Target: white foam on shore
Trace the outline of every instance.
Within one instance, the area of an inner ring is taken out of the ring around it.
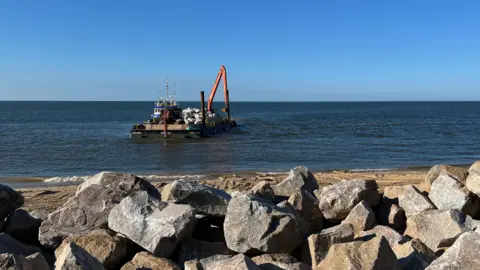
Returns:
[[[138,175],[138,177],[139,177],[152,182],[159,181],[179,179],[194,180],[198,180],[208,177],[205,175]],[[44,183],[80,183],[84,182],[94,176],[90,175],[92,176],[76,176],[54,177],[46,179],[43,180]]]
[[[378,168],[374,169],[372,168],[370,169],[352,169],[347,171],[350,172],[367,172],[384,171],[393,171],[397,169],[389,168]]]

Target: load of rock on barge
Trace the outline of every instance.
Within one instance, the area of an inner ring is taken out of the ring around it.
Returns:
[[[156,138],[175,139],[210,137],[220,133],[228,131],[237,126],[236,121],[230,118],[229,94],[225,67],[222,65],[210,94],[207,106],[205,110],[204,99],[204,91],[200,92],[201,101],[200,104],[201,109],[189,108],[182,110],[179,104],[173,96],[168,94],[168,82],[167,80],[165,97],[158,100],[155,104],[154,110],[149,120],[140,124],[136,124],[131,130],[130,134],[132,138]],[[212,107],[214,97],[217,89],[223,76],[224,88],[225,107],[222,109],[223,115],[215,111]]]

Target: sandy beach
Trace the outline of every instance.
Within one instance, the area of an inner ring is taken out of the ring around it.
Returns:
[[[420,186],[423,182],[427,172],[426,168],[416,170],[384,171],[364,171],[360,172],[344,171],[319,172],[314,174],[320,186],[324,186],[338,182],[342,180],[360,179],[364,180],[371,179],[377,182],[381,191],[388,186],[401,186],[409,184]],[[71,185],[42,187],[22,188],[16,189],[26,198],[24,207],[27,211],[40,210],[44,210],[51,212],[63,205],[76,191],[78,184],[76,183]],[[235,191],[245,191],[251,189],[254,185],[263,180],[273,183],[280,183],[287,175],[287,173],[277,174],[270,174],[266,173],[253,176],[251,174],[225,175],[218,177],[210,177],[206,179],[192,181],[198,182],[230,192]],[[152,182],[159,190],[171,180],[166,181]]]

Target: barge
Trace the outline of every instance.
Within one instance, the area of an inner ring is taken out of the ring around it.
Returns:
[[[190,108],[182,109],[179,103],[173,95],[169,95],[168,84],[167,80],[166,85],[165,96],[156,100],[153,112],[148,120],[142,123],[134,125],[130,132],[130,138],[150,138],[181,139],[210,137],[220,133],[228,132],[237,126],[236,121],[230,117],[229,92],[227,86],[226,68],[222,65],[208,99],[207,107],[205,109],[204,94],[203,90],[200,93],[200,109]],[[221,111],[223,114],[214,110],[212,106],[217,89],[223,77],[225,107]]]

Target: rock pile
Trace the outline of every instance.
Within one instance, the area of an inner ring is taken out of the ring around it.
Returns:
[[[374,180],[346,180],[320,188],[313,174],[303,166],[294,168],[283,182],[273,185],[264,180],[249,191],[231,193],[195,182],[177,180],[163,187],[162,194],[147,181],[133,175],[107,172],[101,173],[79,186],[75,195],[57,210],[37,220],[21,208],[24,202],[22,195],[9,187],[0,185],[0,215],[2,222],[0,237],[0,269],[165,269],[206,270],[229,269],[287,269],[291,270],[328,269],[479,269],[480,229],[479,211],[480,161],[467,170],[448,166],[435,166],[428,175],[429,193],[414,186],[405,186],[387,189],[383,195]]]

